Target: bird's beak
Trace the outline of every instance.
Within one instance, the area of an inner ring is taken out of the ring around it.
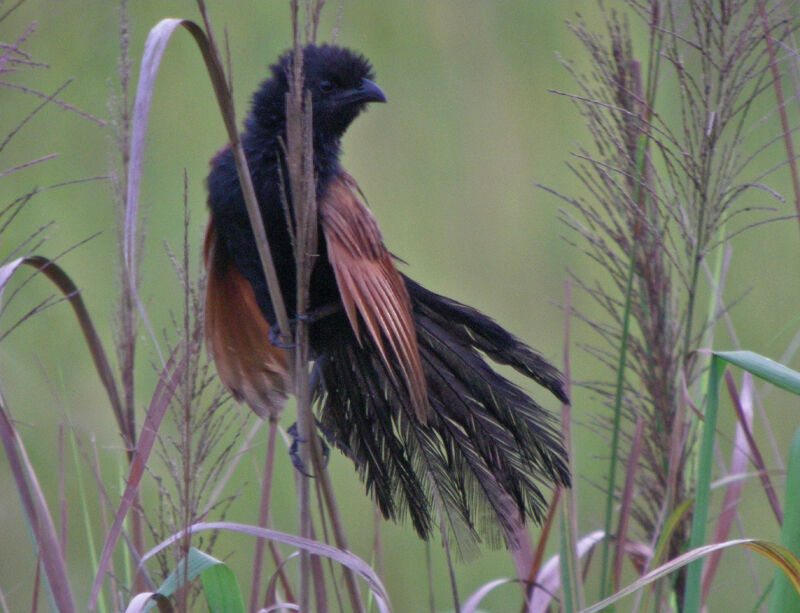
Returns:
[[[387,102],[386,96],[379,86],[369,79],[363,78],[357,88],[348,90],[343,92],[339,95],[339,101],[343,103]]]
[[[362,94],[362,99],[366,102],[379,102],[383,103],[387,102],[387,98],[385,94],[377,84],[368,79],[364,78],[358,91]]]

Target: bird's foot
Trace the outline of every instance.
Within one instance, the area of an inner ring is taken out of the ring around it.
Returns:
[[[314,323],[342,309],[342,305],[337,303],[331,303],[315,309],[308,313],[300,314],[290,320],[291,334],[285,336],[277,322],[271,326],[269,332],[269,339],[271,343],[277,347],[284,349],[292,349],[296,347],[295,342],[286,342],[286,338],[293,339],[297,323],[302,322],[309,324]]]
[[[293,441],[290,447],[289,452],[290,458],[295,469],[303,475],[309,478],[315,477],[307,471],[299,452],[299,447],[300,443],[305,443],[309,441],[299,436],[297,423],[296,422],[288,428],[287,433],[292,437]],[[330,448],[322,439],[320,441],[322,452],[323,467],[327,466],[330,454]],[[322,431],[326,438],[330,439],[317,420],[316,425]]]
[[[285,338],[280,328],[276,322],[275,324],[270,327],[268,337],[271,343],[275,346],[282,349],[292,349],[296,346],[293,342],[287,343],[282,340]],[[293,334],[287,338],[293,338]]]

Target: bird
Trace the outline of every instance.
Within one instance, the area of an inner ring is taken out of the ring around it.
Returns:
[[[287,95],[295,51],[283,53],[254,94],[241,137],[283,298],[290,318],[306,317],[309,327],[314,405],[319,428],[350,459],[384,517],[396,521],[409,517],[418,535],[426,540],[445,521],[459,543],[513,543],[521,520],[541,523],[547,506],[544,488],[570,486],[567,455],[554,417],[523,389],[496,371],[492,363],[511,367],[565,403],[569,403],[562,374],[542,356],[480,311],[427,289],[399,270],[400,260],[385,246],[379,226],[354,178],[340,165],[341,141],[348,127],[370,104],[387,102],[369,61],[356,51],[330,44],[303,46],[304,87],[312,100],[313,150],[319,238],[310,280],[308,313],[296,313],[296,267],[291,224],[293,213],[285,155]],[[205,339],[220,378],[233,396],[265,419],[278,416],[293,388],[285,345],[276,341],[278,325],[229,145],[215,154],[207,180],[209,217],[203,252],[207,274],[205,305]]]

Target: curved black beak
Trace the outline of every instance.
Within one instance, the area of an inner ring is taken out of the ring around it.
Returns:
[[[339,101],[344,103],[387,102],[386,96],[379,86],[369,79],[363,78],[358,87],[341,92],[338,96]]]

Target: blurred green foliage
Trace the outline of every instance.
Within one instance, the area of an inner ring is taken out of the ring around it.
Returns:
[[[569,270],[591,281],[593,264],[563,238],[557,210],[565,205],[536,187],[540,182],[574,197],[585,194],[564,165],[579,142],[589,145],[582,122],[569,100],[548,90],[576,91],[557,54],[588,72],[587,60],[564,22],[578,11],[602,33],[603,21],[596,5],[588,2],[380,2],[354,0],[328,3],[319,37],[358,49],[371,59],[390,104],[374,107],[354,124],[344,142],[344,163],[363,188],[392,251],[407,261],[410,274],[426,286],[483,309],[559,364],[562,357],[563,314],[559,307]],[[142,194],[147,229],[141,292],[158,337],[170,334],[170,313],[180,312],[182,295],[163,245],[181,249],[183,173],[188,175],[194,269],[198,269],[206,213],[204,183],[208,160],[226,139],[202,62],[193,41],[181,32],[167,50],[154,97]],[[68,306],[61,304],[28,321],[0,345],[0,380],[51,505],[57,505],[58,425],[68,421],[83,438],[95,437],[107,484],[117,484],[123,461],[113,419]],[[59,98],[97,117],[109,120],[109,97],[118,94],[119,14],[114,2],[30,0],[0,25],[0,41],[12,42],[34,21],[36,26],[24,48],[47,68],[27,68],[13,81],[49,94],[70,77],[74,80]],[[0,257],[45,222],[56,222],[40,252],[52,257],[92,234],[101,235],[65,256],[61,262],[79,286],[110,352],[117,290],[115,208],[110,182],[103,180],[55,189],[36,196],[4,236]],[[752,229],[735,239],[726,299],[742,299],[731,315],[743,347],[780,359],[798,328],[798,227],[788,220]],[[2,178],[2,204],[35,187],[107,174],[115,167],[112,131],[52,105],[30,122],[0,155],[0,170],[52,153],[60,157]],[[250,93],[266,75],[266,68],[291,42],[288,1],[212,2],[209,9],[218,38],[228,40],[239,119],[246,113]],[[12,611],[28,608],[36,561],[3,457],[0,461],[0,586]],[[597,483],[604,467],[604,434],[594,423],[603,410],[589,393],[574,389],[581,530],[596,529],[601,521]],[[409,526],[384,526],[386,583],[397,611],[419,611],[426,605],[424,549]],[[353,551],[368,557],[372,538],[371,508],[349,462],[337,455],[331,464]],[[134,75],[147,31],[165,16],[198,18],[193,2],[137,0],[130,5],[131,53]],[[230,514],[239,521],[255,523],[263,441],[258,441],[255,456],[241,465],[231,489],[242,493]],[[459,586],[464,596],[492,578],[514,574],[508,554],[487,551],[479,560],[457,566]],[[84,602],[91,579],[78,505],[69,499],[69,556],[79,602]],[[278,529],[295,530],[294,489],[288,457],[279,453],[273,521]],[[575,324],[571,341],[573,378],[582,382],[609,376],[607,371],[578,347],[596,341],[587,326]],[[0,132],[7,134],[37,103],[33,96],[0,87]],[[245,584],[253,549],[249,539],[227,538],[214,555],[226,559]],[[776,391],[768,397],[769,420],[783,437],[778,444],[784,450],[798,420]],[[142,331],[139,358],[140,405],[144,407],[155,380],[155,353]],[[3,316],[2,327],[53,291],[36,280]],[[432,543],[438,609],[451,607],[446,567],[439,543]],[[744,556],[729,556],[719,586],[749,590],[736,576],[744,571]],[[483,603],[486,610],[505,611],[517,606],[520,592],[507,586]],[[766,504],[756,482],[744,487],[751,511]],[[714,610],[739,600],[735,589],[716,590]],[[748,537],[775,538],[778,529],[760,526],[757,512]],[[741,225],[793,212],[788,204],[777,212],[749,214]],[[746,201],[747,206],[775,206],[775,202],[754,192]],[[591,319],[593,306],[581,293],[574,293],[575,304]],[[790,193],[781,173],[770,185],[782,193]],[[632,20],[634,40],[643,44],[646,33]],[[621,1],[606,2],[607,9],[623,10]],[[720,427],[730,429],[733,418],[726,413]],[[717,347],[731,347],[722,332]],[[67,492],[76,485],[68,469]],[[295,420],[288,411],[284,426]]]

